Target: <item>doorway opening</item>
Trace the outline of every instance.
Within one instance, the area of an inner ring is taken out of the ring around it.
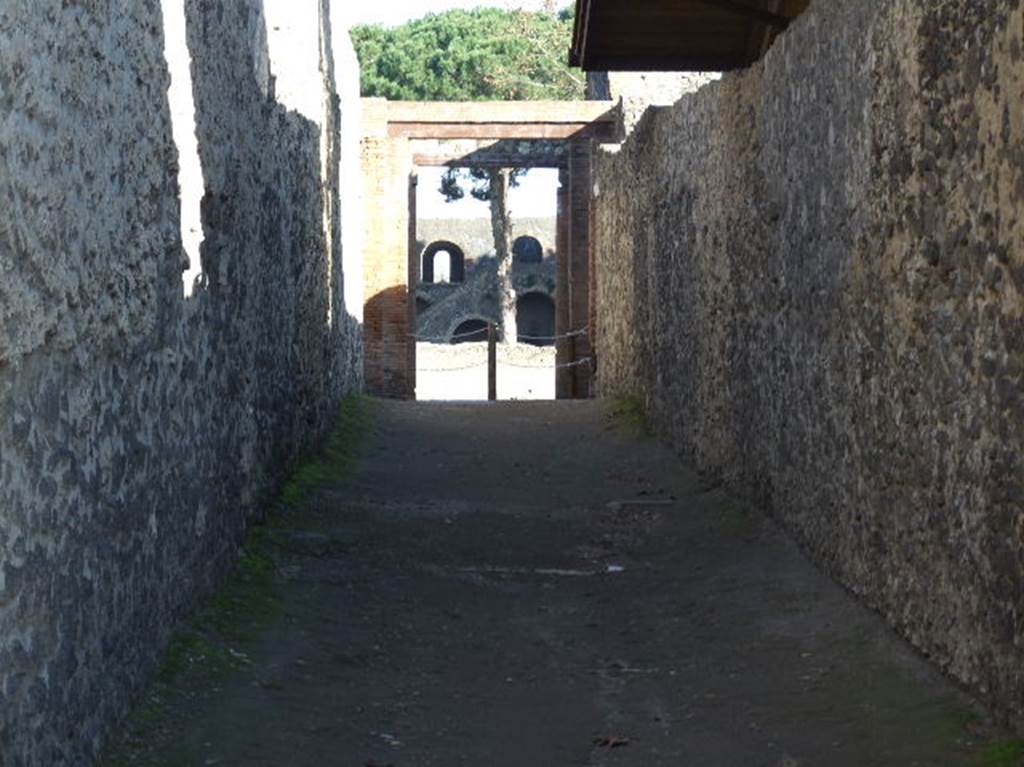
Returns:
[[[552,168],[514,169],[506,203],[510,228],[496,237],[483,174],[422,167],[417,172],[415,239],[419,252],[420,278],[416,286],[416,398],[420,400],[486,400],[488,396],[488,326],[495,327],[497,351],[497,399],[555,399],[556,368],[555,329],[559,254],[557,250],[559,170]],[[502,302],[507,290],[511,292],[511,323]],[[467,192],[452,201],[451,184],[460,184]],[[445,258],[451,258],[450,277],[445,280]]]

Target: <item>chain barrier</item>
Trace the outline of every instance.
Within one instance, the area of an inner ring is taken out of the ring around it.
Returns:
[[[522,364],[499,358],[496,365],[521,369],[548,370],[563,370],[592,364],[592,357],[585,357],[570,363],[550,365]],[[584,327],[562,334],[546,336],[517,335],[517,341],[556,341],[589,335],[589,327]],[[425,343],[442,343],[449,344],[458,339],[481,335],[487,332],[479,329],[446,337],[428,337],[409,334],[415,341]],[[489,361],[485,360],[479,362],[454,367],[434,368],[418,368],[418,372],[429,373],[451,373],[465,371],[487,366]]]
[[[591,363],[592,357],[586,357],[571,363],[567,363],[558,365],[538,365],[522,364],[500,359],[497,360],[497,365],[522,369],[545,370],[556,370],[573,368]],[[447,368],[418,368],[418,372],[429,373],[438,373],[459,372],[487,366],[487,361],[485,361],[462,366]]]
[[[521,340],[536,341],[554,341],[588,335],[588,328],[582,328],[564,334],[552,336],[545,336],[517,335],[517,341]]]
[[[591,362],[591,358],[588,357],[569,363],[551,366],[547,365],[538,365],[520,364],[508,361],[499,360],[497,364],[522,369],[548,370],[553,369],[557,370],[577,367]]]
[[[460,372],[481,367],[486,367],[488,363],[486,359],[484,361],[462,366],[447,368],[417,368],[417,372],[432,373],[439,373]]]
[[[486,329],[479,329],[449,336],[419,336],[415,334],[408,335],[416,341],[423,343],[449,343],[456,340],[473,336],[483,336],[482,341],[486,341]],[[589,335],[589,331],[587,327],[554,336],[536,336],[517,334],[517,341],[555,341]]]
[[[463,338],[467,338],[473,336],[482,336],[481,341],[487,341],[487,329],[479,329],[462,333],[444,337],[438,336],[434,337],[418,336],[415,333],[408,336],[418,342],[427,343],[448,343]]]

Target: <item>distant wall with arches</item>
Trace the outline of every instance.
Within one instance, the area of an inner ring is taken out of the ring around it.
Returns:
[[[517,328],[519,339],[527,343],[538,346],[554,346],[554,340],[556,319],[554,298],[549,293],[534,290],[521,292],[517,297],[516,312]]]
[[[468,265],[486,256],[494,254],[493,236],[489,218],[458,219],[446,218],[444,219],[421,219],[417,221],[416,236],[421,251],[435,242],[450,242],[457,246],[464,254]],[[542,257],[552,257],[556,250],[556,220],[553,216],[548,218],[531,218],[513,219],[513,240],[523,237],[533,238],[541,245]]]
[[[420,264],[420,281],[427,284],[440,283],[458,284],[465,282],[465,254],[459,246],[446,240],[432,241],[423,249],[419,260]]]
[[[450,340],[464,323],[483,319],[498,323],[500,310],[497,292],[497,266],[489,217],[473,219],[427,219],[419,221],[417,227],[417,248],[420,273],[416,293],[416,335],[434,340]],[[555,251],[556,221],[552,218],[513,220],[513,286],[519,299],[526,329],[520,328],[520,335],[553,336],[555,319],[554,305],[557,279],[557,255]],[[448,278],[442,280],[438,269],[448,263],[446,253],[451,256]]]

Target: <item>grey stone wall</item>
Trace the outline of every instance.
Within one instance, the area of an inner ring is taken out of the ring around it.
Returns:
[[[694,72],[588,72],[587,76],[586,93],[587,100],[618,101],[621,106],[624,131],[627,136],[631,133],[648,108],[672,105],[684,95],[695,92],[708,83],[720,78],[720,73]]]
[[[817,0],[756,66],[646,115],[620,154],[601,157],[597,168],[598,376],[603,395],[638,394],[672,441],[703,470],[753,494],[793,531],[822,566],[885,615],[895,628],[937,663],[1020,722],[1024,713],[1024,303],[1024,13],[1021,0]]]
[[[360,336],[343,303],[338,214],[338,163],[340,136],[331,80],[330,50],[317,30],[327,3],[311,2],[305,43],[318,53],[307,76],[321,107],[313,117],[276,101],[273,69],[290,65],[270,54],[261,0],[185,3],[203,181],[201,275],[187,299],[181,289],[186,260],[180,233],[176,151],[171,129],[161,7],[157,0],[81,4],[41,0],[0,4],[0,400],[0,762],[6,767],[89,764],[110,728],[128,709],[176,622],[231,564],[245,525],[276,492],[292,458],[323,436],[343,393],[361,385]]]

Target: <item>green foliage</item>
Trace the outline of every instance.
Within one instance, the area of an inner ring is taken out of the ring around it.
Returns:
[[[447,202],[453,202],[461,199],[465,196],[464,184],[468,182],[470,186],[470,193],[477,201],[488,202],[491,196],[491,184],[489,170],[481,168],[448,168],[441,178],[441,185],[438,191],[444,196]],[[515,187],[519,185],[521,177],[527,173],[528,169],[519,168],[513,169],[509,177],[509,187]]]
[[[378,25],[356,26],[351,34],[361,65],[362,95],[401,100],[469,101],[484,100],[575,100],[584,98],[585,83],[581,75],[567,65],[573,25],[572,7],[538,12],[485,8],[436,13],[391,29]],[[440,192],[449,203],[464,198],[467,185],[473,198],[485,202],[490,199],[490,179],[482,169],[451,169],[443,176]],[[512,187],[526,171],[516,169],[511,180]]]
[[[361,64],[363,96],[400,100],[567,100],[584,98],[583,78],[568,66],[567,56],[572,34],[572,11],[567,9],[560,12],[509,11],[496,8],[479,8],[472,10],[456,10],[430,15],[394,28],[372,25],[357,26],[352,31],[352,39]]]

